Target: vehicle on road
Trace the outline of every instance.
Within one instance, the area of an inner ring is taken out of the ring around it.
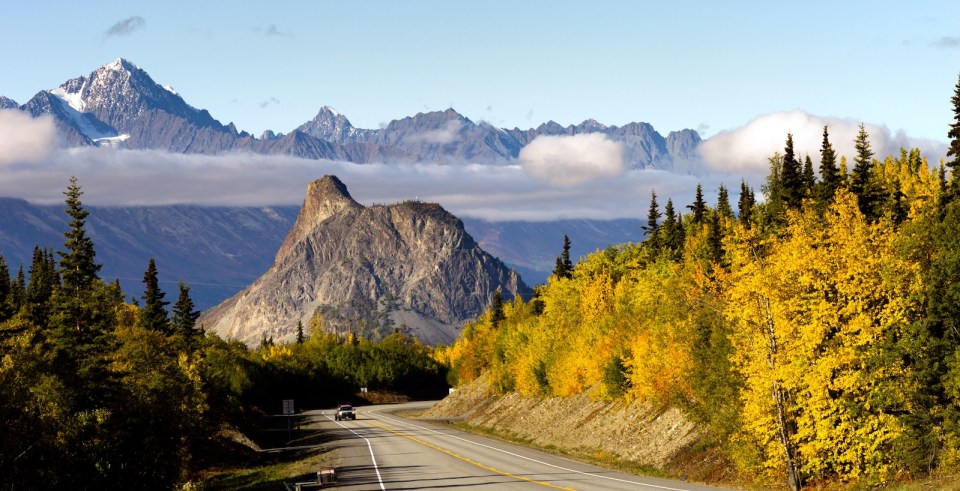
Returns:
[[[348,404],[342,404],[338,406],[335,416],[335,421],[341,421],[346,419],[355,420],[356,416],[354,408]]]

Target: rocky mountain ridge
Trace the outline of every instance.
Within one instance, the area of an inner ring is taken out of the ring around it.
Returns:
[[[461,221],[437,204],[415,201],[366,207],[354,201],[341,181],[332,175],[310,183],[299,216],[278,251],[273,267],[244,290],[205,313],[198,321],[222,337],[255,344],[266,338],[287,342],[295,337],[298,322],[308,327],[319,312],[323,328],[337,331],[348,328],[359,335],[376,336],[399,328],[430,344],[453,342],[464,322],[484,312],[497,288],[508,298],[532,293],[518,275],[499,260],[483,251],[465,230]]]
[[[68,80],[55,89],[41,91],[23,105],[0,96],[0,108],[17,108],[33,115],[49,114],[53,116],[64,143],[70,146],[108,145],[132,149],[159,149],[173,152],[213,154],[238,150],[264,154],[280,154],[312,159],[343,160],[358,163],[383,162],[464,162],[505,163],[517,158],[523,147],[540,135],[573,135],[587,133],[601,133],[625,145],[627,161],[633,167],[669,168],[674,162],[693,157],[701,137],[693,130],[674,131],[664,137],[647,123],[630,123],[621,127],[604,125],[591,119],[576,125],[563,126],[552,121],[527,130],[497,128],[484,122],[475,123],[452,109],[422,113],[392,121],[380,130],[355,128],[345,116],[326,106],[311,120],[286,134],[267,131],[259,138],[238,130],[233,123],[224,125],[207,111],[190,105],[170,87],[158,84],[141,68],[127,60],[120,58],[83,76]]]

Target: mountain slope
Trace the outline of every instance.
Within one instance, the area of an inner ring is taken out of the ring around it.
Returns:
[[[149,259],[155,258],[159,271],[162,289],[171,297],[176,295],[178,280],[191,284],[191,295],[199,309],[209,308],[241,290],[270,267],[274,253],[297,216],[297,207],[209,207],[178,205],[149,207],[89,207],[88,231],[94,243],[98,261],[104,265],[99,276],[108,281],[119,279],[126,294],[137,297],[143,293],[142,277]],[[29,267],[34,246],[62,251],[69,218],[61,205],[35,205],[19,199],[0,198],[0,250],[13,275],[21,263],[26,273]]]
[[[278,252],[270,270],[243,291],[204,314],[200,321],[210,330],[222,336],[254,344],[265,338],[288,340],[294,338],[298,321],[308,326],[315,313],[320,311],[327,329],[351,328],[367,335],[381,334],[395,328],[407,330],[425,342],[432,344],[452,341],[466,320],[474,318],[486,308],[495,290],[501,288],[506,298],[531,293],[516,273],[482,250],[464,229],[461,221],[436,204],[411,201],[388,206],[380,205],[365,207],[352,199],[343,183],[332,175],[310,183],[299,217]]]
[[[313,119],[284,135],[268,130],[259,139],[237,130],[232,123],[224,125],[206,111],[190,105],[170,87],[158,84],[142,69],[128,60],[120,58],[85,75],[69,80],[54,89],[40,92],[20,108],[34,115],[51,114],[67,146],[108,145],[131,149],[160,149],[174,152],[213,154],[239,150],[265,154],[280,154],[312,159],[329,159],[363,163],[379,162],[394,163],[426,162],[443,163],[471,162],[501,164],[515,160],[524,146],[543,135],[569,135],[601,133],[625,146],[627,163],[634,168],[669,168],[674,162],[694,157],[701,138],[692,130],[673,131],[665,138],[647,123],[630,123],[621,127],[604,125],[591,118],[577,125],[562,126],[552,121],[527,130],[497,128],[484,122],[476,123],[451,109],[421,113],[392,121],[379,129],[362,129],[353,126],[345,116],[325,105]],[[16,107],[16,102],[3,98],[0,107]]]

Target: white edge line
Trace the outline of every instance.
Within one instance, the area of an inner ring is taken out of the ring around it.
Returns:
[[[676,488],[601,475],[588,472],[580,471],[545,462],[488,445],[470,440],[447,433],[444,433],[431,428],[420,426],[404,420],[400,420],[385,416],[377,411],[370,411],[385,419],[419,429],[462,441],[466,443],[486,448],[501,453],[546,466],[580,475],[594,477],[594,478],[620,482],[671,491],[689,491],[682,488]]]
[[[322,412],[323,415],[336,424],[349,431],[366,442],[368,447],[371,458],[377,477],[379,485],[382,490],[386,491],[378,466],[370,440],[355,431],[332,418],[325,412]]]

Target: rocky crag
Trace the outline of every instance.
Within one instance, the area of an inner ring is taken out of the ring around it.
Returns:
[[[530,291],[517,274],[494,257],[484,252],[464,229],[461,221],[437,204],[416,201],[366,207],[353,200],[344,184],[333,175],[311,182],[299,216],[276,255],[274,265],[250,286],[204,314],[200,319],[205,328],[221,336],[254,345],[266,338],[281,341],[295,338],[298,321],[309,331],[311,320],[322,318],[320,325],[327,330],[377,336],[399,328],[429,344],[452,342],[465,322],[483,312],[498,288],[507,300],[517,294],[528,296]]]

